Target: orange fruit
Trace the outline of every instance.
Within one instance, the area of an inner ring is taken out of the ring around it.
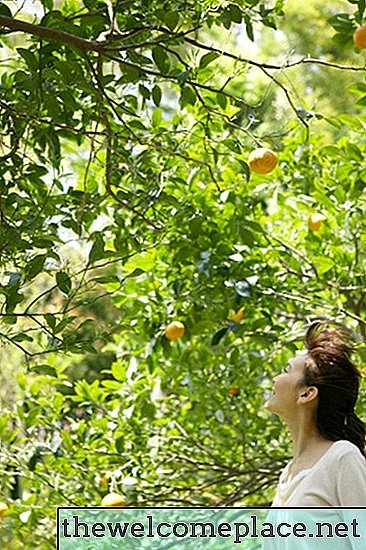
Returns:
[[[116,493],[109,493],[102,499],[101,506],[108,507],[124,507],[126,503],[125,499],[123,496]]]
[[[353,35],[353,40],[355,47],[356,47],[360,49],[366,49],[366,26],[360,26],[362,27],[357,28]]]
[[[312,213],[308,218],[308,226],[310,230],[314,232],[319,231],[321,226],[323,222],[326,218],[325,216],[319,213]]]
[[[242,308],[235,312],[237,313],[233,312],[232,319],[237,323],[239,323],[244,319],[245,315],[243,308]]]
[[[271,149],[265,148],[258,148],[250,153],[248,160],[248,164],[251,170],[256,173],[261,174],[265,174],[269,173],[273,171],[277,164],[277,157],[275,153]]]
[[[108,478],[105,476],[103,476],[100,481],[101,486],[104,488],[108,486]]]
[[[8,507],[6,503],[2,502],[0,502],[0,520],[4,518],[8,510]]]
[[[184,334],[185,330],[185,328],[184,324],[178,321],[172,321],[166,328],[164,333],[166,338],[170,340],[177,340],[181,338]]]
[[[228,388],[228,394],[234,396],[239,395],[240,391],[240,388],[238,386],[234,385],[230,385]]]

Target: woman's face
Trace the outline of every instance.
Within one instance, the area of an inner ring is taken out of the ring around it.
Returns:
[[[282,373],[273,378],[273,391],[265,404],[266,409],[281,416],[288,417],[296,409],[298,402],[300,396],[304,390],[304,386],[301,384],[304,374],[306,362],[308,357],[305,353],[290,360]]]

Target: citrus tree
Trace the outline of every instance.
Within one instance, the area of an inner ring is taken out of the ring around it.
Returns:
[[[352,46],[353,32],[363,24],[364,1],[338,2],[344,10],[324,16],[323,26],[336,32],[331,53],[275,50],[273,60],[262,60],[260,44],[286,27],[283,1],[240,0],[228,2],[155,1],[46,0],[36,5],[0,2],[1,41],[3,48],[0,91],[1,127],[0,199],[1,285],[0,336],[9,357],[17,386],[6,400],[0,421],[1,453],[1,498],[10,510],[1,525],[2,543],[13,548],[54,548],[55,507],[63,505],[98,505],[109,492],[119,494],[127,505],[149,506],[262,505],[270,503],[278,474],[287,459],[288,437],[279,421],[262,410],[274,374],[300,346],[307,322],[323,317],[348,323],[359,336],[359,358],[364,359],[365,322],[364,219],[366,93],[363,53]],[[318,77],[325,94],[324,71],[347,84],[340,106],[350,103],[345,112],[317,108],[313,89],[291,85],[294,69],[301,84],[304,67]],[[358,403],[362,415],[365,398]]]

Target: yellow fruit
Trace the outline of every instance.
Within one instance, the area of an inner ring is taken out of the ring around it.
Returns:
[[[178,321],[173,321],[166,327],[165,332],[165,337],[170,340],[177,340],[181,338],[184,334],[185,330],[185,328],[184,324]]]
[[[271,150],[267,148],[258,148],[250,153],[248,160],[248,164],[251,170],[256,173],[261,174],[265,174],[269,173],[273,171],[277,164],[277,157],[275,153]]]
[[[109,493],[102,499],[101,506],[108,507],[124,507],[126,503],[125,499],[123,496],[116,493]]]
[[[108,478],[105,476],[103,476],[100,481],[101,486],[104,488],[108,486]]]
[[[366,49],[366,26],[362,26],[358,28],[357,28],[353,35],[353,41],[355,46],[360,49]]]
[[[0,502],[0,520],[3,519],[6,514],[8,510],[8,507],[4,502]]]
[[[238,386],[234,385],[230,385],[228,388],[228,394],[234,396],[239,395],[240,391],[240,388]]]
[[[237,312],[232,315],[232,319],[237,323],[239,323],[244,319],[245,315],[243,308],[242,308],[237,311]]]
[[[324,215],[317,213],[313,213],[309,216],[308,221],[308,226],[310,230],[314,232],[319,231],[320,228],[323,222],[326,218]]]

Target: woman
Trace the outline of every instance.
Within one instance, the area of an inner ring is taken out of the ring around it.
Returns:
[[[351,332],[340,326],[330,326],[326,321],[319,321],[310,326],[305,337],[307,352],[289,361],[283,373],[274,378],[274,389],[266,404],[268,410],[282,417],[289,427],[293,441],[294,457],[281,474],[272,507],[315,507],[319,506],[332,507],[350,506],[355,507],[366,506],[365,424],[358,418],[354,411],[359,389],[360,374],[350,358],[354,348]]]

